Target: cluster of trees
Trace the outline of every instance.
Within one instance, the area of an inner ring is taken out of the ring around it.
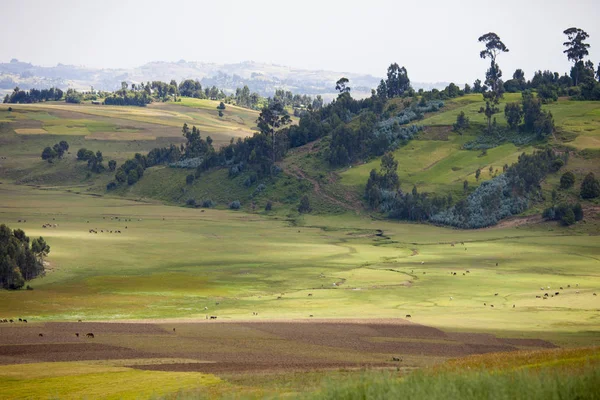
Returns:
[[[372,170],[369,177],[365,190],[365,197],[371,209],[386,213],[390,218],[415,221],[423,221],[429,219],[430,216],[445,209],[452,204],[453,200],[451,195],[444,197],[433,196],[427,193],[419,193],[415,185],[410,193],[403,193],[400,189],[400,183],[397,171],[398,163],[394,158],[393,153],[386,153],[382,158],[380,171]]]
[[[542,216],[547,220],[553,220],[560,221],[562,225],[567,226],[572,225],[576,222],[582,220],[584,216],[583,210],[580,203],[571,204],[563,203],[561,204],[552,206],[544,210]]]
[[[6,95],[3,102],[6,103],[36,103],[46,101],[57,101],[62,99],[64,94],[62,90],[57,88],[53,87],[49,89],[31,89],[28,91],[22,91],[19,87],[15,87],[13,93]]]
[[[41,156],[42,159],[47,161],[51,164],[56,158],[61,159],[68,150],[69,146],[67,142],[63,140],[55,144],[51,147],[47,147],[43,149]]]
[[[24,231],[20,229],[12,230],[3,223],[0,227],[0,287],[7,289],[19,289],[23,287],[26,282],[44,273],[43,257],[47,256],[50,251],[50,247],[42,237],[31,240],[26,235]]]
[[[381,80],[376,92],[378,97],[384,100],[390,98],[401,97],[405,95],[405,93],[412,95],[414,91],[412,89],[410,85],[410,80],[408,77],[407,71],[405,67],[400,67],[397,63],[393,63],[388,67],[386,80]]]
[[[87,161],[88,167],[92,172],[99,173],[103,172],[106,169],[103,164],[104,159],[101,151],[94,152],[85,148],[80,148],[77,153],[77,160],[82,161]],[[117,164],[115,160],[108,160],[108,167],[110,171],[115,171]]]
[[[78,104],[82,102],[83,100],[83,94],[79,92],[78,92],[74,89],[68,89],[66,94],[65,97],[65,102],[69,103]]]
[[[490,180],[483,183],[465,199],[460,201],[447,210],[435,214],[430,217],[431,222],[463,228],[480,228],[496,224],[499,220],[526,210],[530,199],[541,198],[541,182],[549,172],[557,172],[566,163],[566,156],[558,154],[551,150],[536,152],[532,155],[522,154],[516,163],[506,169],[506,172]]]
[[[116,91],[111,95],[107,96],[104,100],[104,104],[108,105],[131,106],[137,106],[144,107],[152,102],[152,98],[150,92],[145,90],[139,90],[134,83],[129,91],[127,82],[122,82],[122,86],[121,90]]]
[[[513,130],[518,130],[522,132],[535,134],[539,138],[544,138],[551,134],[554,130],[554,121],[551,112],[542,110],[542,102],[539,97],[535,97],[531,91],[527,90],[522,92],[522,99],[521,103],[515,102],[506,104],[504,112],[509,128]]]

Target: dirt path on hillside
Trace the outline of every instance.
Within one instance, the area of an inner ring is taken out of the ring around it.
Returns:
[[[360,205],[360,200],[356,198],[349,193],[345,192],[343,201],[325,192],[319,182],[315,179],[309,176],[298,166],[292,163],[282,163],[281,166],[286,173],[308,181],[313,185],[314,192],[320,197],[324,198],[329,202],[337,205],[345,209],[353,211],[359,215],[362,209]],[[300,154],[311,153],[320,140],[317,140],[295,149],[295,153]],[[337,179],[329,174],[328,179],[331,182],[335,182]]]

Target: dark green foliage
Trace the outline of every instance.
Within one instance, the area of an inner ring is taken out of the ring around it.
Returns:
[[[580,194],[581,198],[586,199],[591,199],[596,198],[600,196],[600,184],[598,180],[592,172],[591,172],[586,175],[583,181],[580,188]]]
[[[109,160],[108,165],[109,169],[111,172],[115,170],[117,164],[115,160]]]
[[[308,197],[309,196],[304,195],[301,199],[298,208],[298,212],[301,213],[309,213],[312,211]]]
[[[469,118],[465,115],[464,111],[461,111],[457,116],[456,122],[453,125],[453,130],[462,134],[462,131],[469,128],[470,122]]]
[[[56,144],[51,147],[47,147],[42,151],[41,158],[49,162],[50,163],[54,161],[54,159],[59,158],[59,159],[63,157],[65,152],[70,148],[67,142],[63,140]]]
[[[63,95],[63,90],[56,88],[44,89],[40,90],[36,89],[32,89],[26,92],[19,89],[19,87],[15,87],[14,91],[9,96],[8,93],[4,99],[4,103],[36,103],[46,101],[57,101],[62,99]],[[8,111],[12,111],[12,107],[9,107]]]
[[[479,167],[476,171],[475,175],[477,182],[479,179],[481,174],[481,170]]]
[[[523,121],[524,119],[523,131],[533,133],[540,138],[544,138],[551,134],[554,130],[554,121],[551,113],[542,110],[540,99],[534,97],[530,91],[524,91],[522,95]]]
[[[206,208],[212,208],[216,206],[216,203],[210,199],[203,199],[201,203],[201,207]]]
[[[370,174],[365,190],[365,197],[372,209],[378,209],[385,198],[389,197],[388,192],[394,193],[399,189],[400,185],[399,178],[397,172],[398,163],[395,159],[392,153],[386,153],[382,158],[380,171],[379,173],[373,169]]]
[[[269,212],[270,211],[272,210],[272,203],[271,201],[267,201],[266,205],[265,206],[265,211]]]
[[[197,80],[188,79],[183,81],[179,84],[179,91],[181,96],[197,98],[201,99],[206,97],[202,88],[201,83]]]
[[[271,155],[272,163],[275,163],[277,157],[276,144],[277,135],[274,133],[279,129],[291,123],[291,120],[282,103],[276,101],[263,108],[257,120],[257,125],[261,133],[269,138],[271,142]]]
[[[82,102],[83,98],[82,94],[73,89],[68,89],[65,98],[65,102],[70,103],[78,104]]]
[[[385,87],[387,90],[387,98],[401,97],[406,92],[410,89],[410,80],[407,75],[407,71],[405,67],[399,67],[398,63],[393,63],[388,67],[387,74],[387,79],[384,83]]]
[[[7,289],[19,289],[24,286],[25,282],[34,278],[44,273],[43,257],[47,256],[50,251],[50,247],[42,237],[31,240],[26,236],[24,231],[17,229],[13,231],[7,226],[3,224],[0,227],[0,287]]]
[[[542,85],[538,87],[537,92],[538,98],[540,98],[543,104],[548,104],[558,100],[558,87],[554,85]]]
[[[189,198],[186,202],[186,204],[187,206],[196,207],[196,200],[193,198]]]
[[[42,159],[47,161],[50,163],[58,156],[56,152],[53,148],[49,147],[46,147],[42,152],[41,157]]]
[[[584,216],[582,207],[580,203],[572,204],[568,204],[564,203],[545,209],[542,214],[543,218],[547,220],[552,220],[561,221],[561,225],[567,226],[571,225],[578,221],[582,220]]]
[[[229,205],[229,208],[233,210],[239,210],[241,208],[241,204],[239,200],[234,200],[236,201],[232,201]]]
[[[523,116],[523,111],[519,103],[513,102],[515,103],[507,103],[504,110],[506,119],[510,129],[516,130],[520,124]]]
[[[117,183],[113,181],[112,181],[108,183],[106,187],[107,191],[109,191],[113,190],[117,188]]]
[[[349,82],[348,78],[342,77],[336,83],[335,89],[339,91],[340,95],[351,92],[351,88],[347,85]]]
[[[194,174],[188,174],[186,177],[186,183],[187,185],[191,185],[194,182],[195,176]]]
[[[223,117],[224,115],[223,111],[221,110],[219,110],[218,113],[219,117]]]
[[[465,180],[463,182],[463,192],[466,193],[468,192],[469,184],[468,186],[468,182],[469,181]]]
[[[550,170],[552,172],[558,172],[564,165],[565,164],[564,160],[559,158],[559,159],[554,160],[551,165]]]
[[[139,179],[140,177],[138,171],[135,169],[131,169],[127,174],[127,183],[128,185],[132,185],[136,183]]]
[[[567,171],[561,176],[560,183],[560,187],[563,189],[568,189],[572,187],[574,185],[575,181],[575,176],[572,171]]]
[[[567,48],[564,52],[567,56],[568,60],[573,62],[576,65],[582,61],[584,57],[589,54],[588,48],[591,46],[584,42],[590,36],[580,28],[572,27],[562,32],[567,36],[568,40],[562,44]],[[575,76],[573,77],[575,86],[578,86],[578,73],[575,73]]]
[[[482,92],[486,101],[486,108],[481,112],[485,113],[488,123],[488,133],[492,134],[492,118],[495,113],[499,112],[498,104],[504,93],[504,86],[501,79],[502,73],[496,61],[498,55],[509,51],[497,34],[490,32],[478,38],[479,42],[485,43],[485,49],[480,52],[480,57],[484,59],[490,58],[490,68],[487,70],[485,84],[489,90]]]
[[[218,107],[217,105],[217,109],[221,110],[225,110],[226,108],[225,104],[222,102],[221,101]]]

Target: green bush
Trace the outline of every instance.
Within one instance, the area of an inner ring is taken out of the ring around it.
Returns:
[[[239,200],[234,200],[236,201],[232,201],[229,205],[229,208],[233,210],[239,210],[241,208],[241,204]]]
[[[572,171],[567,171],[561,176],[560,183],[560,187],[563,189],[568,189],[572,187],[574,185],[575,181],[575,176]]]
[[[600,183],[593,173],[591,171],[584,179],[581,185],[580,194],[583,199],[592,199],[600,196]]]

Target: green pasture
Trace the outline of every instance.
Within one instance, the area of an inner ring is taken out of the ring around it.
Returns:
[[[541,106],[545,110],[550,111],[553,115],[556,127],[559,133],[565,133],[569,138],[567,144],[577,149],[594,148],[600,148],[600,102],[595,101],[578,101],[560,98],[555,102]],[[479,112],[480,108],[486,106],[481,94],[471,94],[447,101],[441,112],[432,114],[418,123],[424,126],[452,126],[458,114],[463,111],[473,124],[487,124],[485,115]],[[519,102],[522,97],[520,93],[505,93],[504,97],[499,106],[501,111],[496,116],[498,125],[506,126],[506,121],[504,117],[504,105],[509,102]]]
[[[490,149],[485,152],[462,149],[462,144],[474,138],[452,134],[445,140],[414,140],[394,151],[395,158],[398,162],[398,174],[400,179],[401,187],[404,191],[410,191],[415,184],[420,192],[451,193],[456,196],[461,196],[463,192],[463,183],[466,179],[471,187],[476,187],[482,182],[493,177],[489,172],[490,165],[495,172],[502,173],[504,164],[510,165],[517,161],[519,155],[524,152],[529,153],[534,150],[530,146],[521,148],[509,143]],[[363,191],[371,169],[380,170],[380,158],[347,169],[340,173],[342,184],[353,187],[357,190]],[[479,167],[482,176],[477,181],[474,174]]]
[[[51,246],[47,276],[31,281],[34,291],[0,292],[0,315],[40,321],[59,320],[99,320],[157,318],[204,318],[207,312],[229,320],[252,318],[252,312],[259,312],[259,319],[296,318],[357,318],[402,317],[411,313],[413,321],[447,329],[521,332],[523,336],[551,334],[584,335],[587,342],[598,342],[598,297],[591,294],[600,291],[598,236],[585,235],[583,228],[563,229],[547,224],[535,229],[494,229],[463,231],[421,225],[371,221],[344,214],[336,216],[306,216],[293,222],[231,211],[193,209],[126,200],[1,184],[0,222],[23,229],[32,237],[43,235]],[[559,290],[560,295],[545,300],[534,297]],[[57,228],[43,229],[41,225],[48,222],[58,224]],[[376,229],[383,229],[385,237],[374,236]],[[122,234],[105,232],[120,229]],[[99,234],[87,232],[93,227]]]

